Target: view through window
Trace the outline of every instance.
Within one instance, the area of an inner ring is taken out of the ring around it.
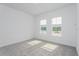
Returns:
[[[62,17],[55,17],[51,19],[51,23],[48,24],[51,24],[51,31],[49,28],[49,32],[50,30],[53,36],[57,36],[61,37],[61,34],[62,30],[61,32],[62,28]],[[40,33],[42,33],[46,34],[47,32],[47,30],[48,26],[47,28],[48,23],[47,25],[47,20],[46,19],[42,19],[41,21],[40,19]]]
[[[44,35],[47,31],[47,20],[43,19],[45,20],[41,20],[40,23],[40,33],[44,33]]]
[[[55,36],[61,36],[61,32],[62,22],[62,17],[54,17],[52,20],[52,35]]]

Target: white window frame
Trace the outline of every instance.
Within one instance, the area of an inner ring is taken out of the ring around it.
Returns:
[[[47,20],[46,19],[42,19],[41,21],[40,19],[40,33],[42,34],[46,34],[47,32]],[[41,27],[46,27],[46,31],[41,30]]]
[[[62,17],[61,16],[59,17],[55,17],[50,21],[52,22],[51,25],[51,32],[53,36],[61,37],[62,36]],[[61,27],[60,31],[61,30],[59,33],[56,33],[55,30],[54,32],[52,28],[55,26],[60,27]],[[59,20],[58,21],[58,19],[59,19]]]

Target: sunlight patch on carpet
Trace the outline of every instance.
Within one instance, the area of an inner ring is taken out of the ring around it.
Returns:
[[[48,43],[43,46],[41,48],[46,50],[50,52],[51,52],[57,48],[58,46],[59,45],[55,45],[53,44]]]
[[[42,42],[42,41],[37,40],[34,40],[29,42],[27,43],[33,46],[34,45],[36,45]]]

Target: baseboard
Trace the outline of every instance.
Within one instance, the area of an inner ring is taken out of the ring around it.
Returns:
[[[24,41],[33,39],[34,38],[31,38],[27,39],[23,39],[19,41],[9,43],[0,45],[0,47],[3,47],[15,44],[19,43]]]
[[[58,42],[56,42],[48,40],[38,38],[34,38],[37,39],[42,40],[52,43],[60,45],[68,46],[76,48],[77,47],[73,46],[65,44]]]
[[[79,52],[77,47],[76,49],[78,57],[79,56]]]

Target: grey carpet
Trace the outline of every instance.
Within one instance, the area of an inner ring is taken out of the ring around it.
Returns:
[[[0,56],[77,56],[77,53],[75,48],[73,47],[62,45],[57,44],[53,43],[50,44],[53,44],[58,45],[58,48],[57,48],[52,51],[51,52],[45,49],[41,48],[43,46],[47,44],[47,43],[51,43],[46,41],[40,40],[38,40],[43,42],[40,43],[35,45],[31,45],[27,43],[30,42],[34,40],[33,38],[33,40],[29,40],[15,44],[10,45],[3,47],[0,48]],[[36,39],[35,38],[35,40],[36,40]]]

